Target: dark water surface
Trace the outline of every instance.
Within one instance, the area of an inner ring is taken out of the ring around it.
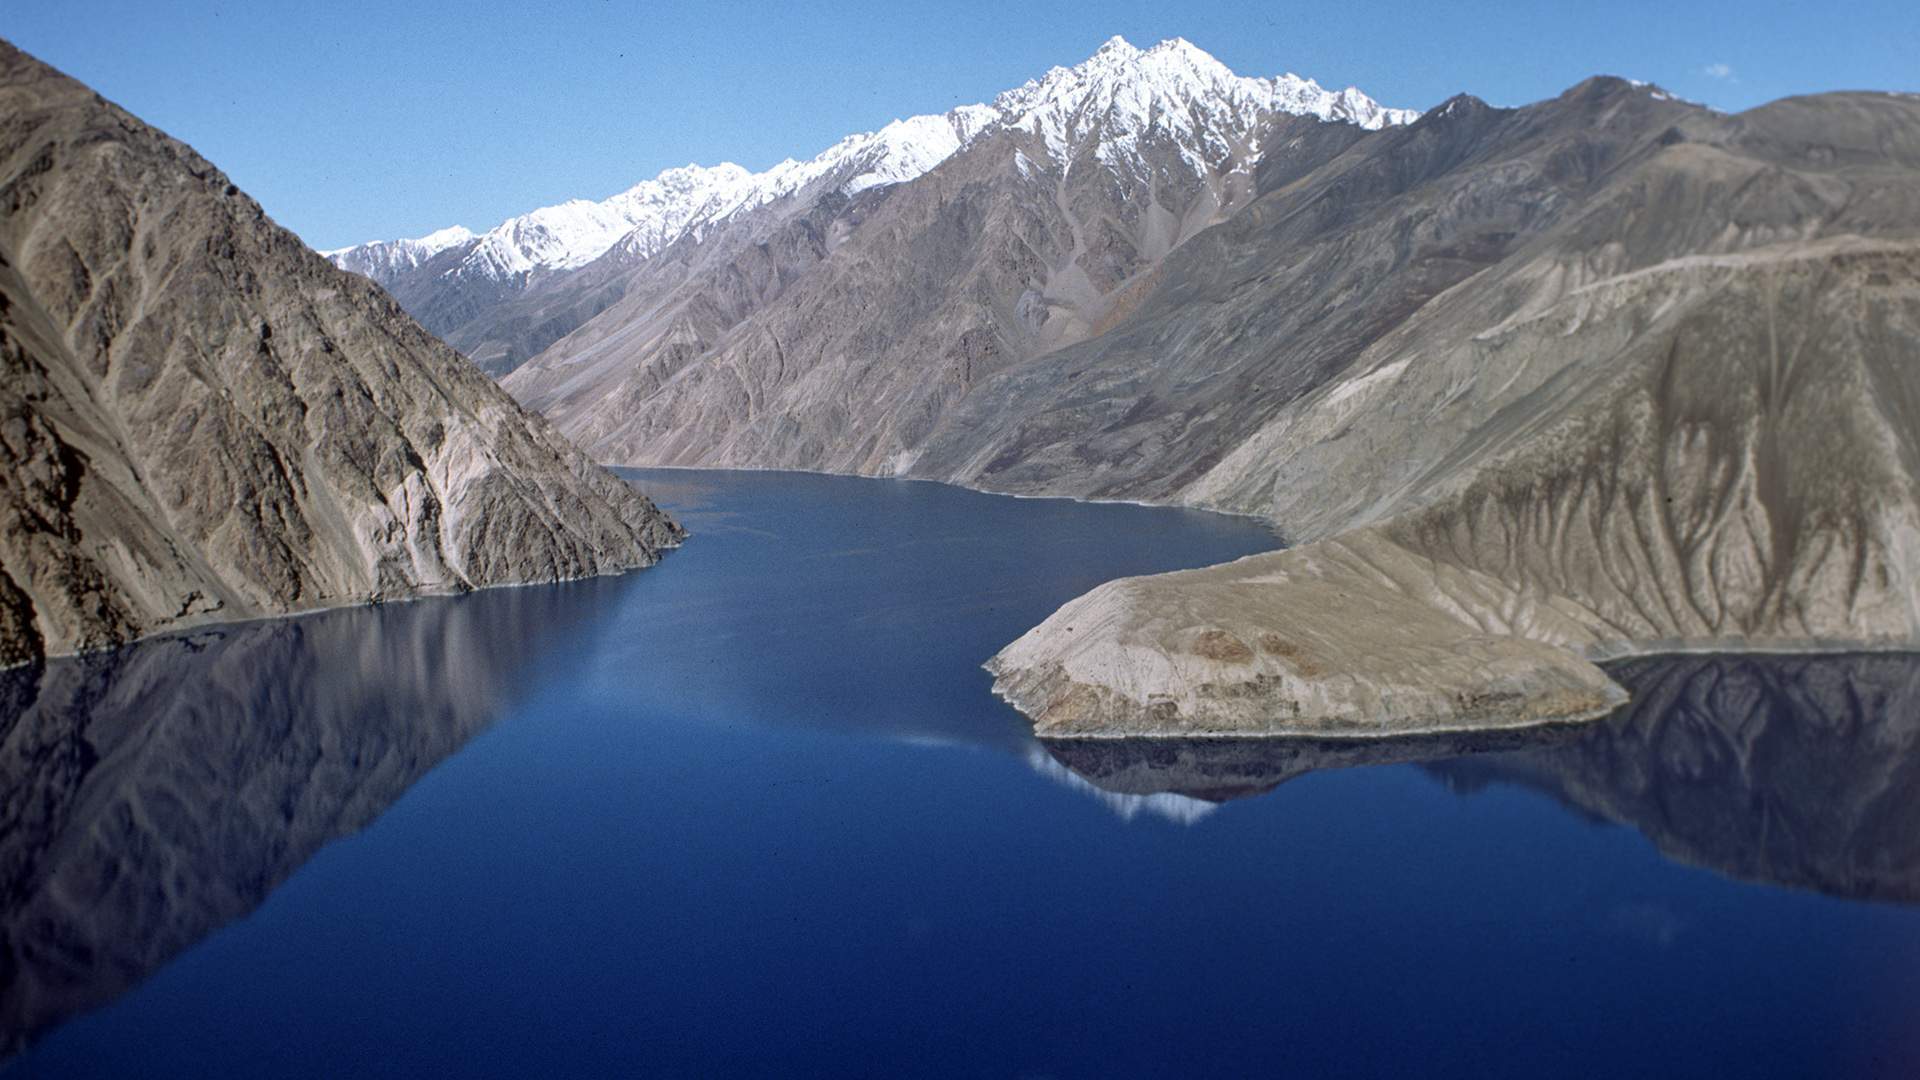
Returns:
[[[1635,705],[1587,729],[1536,738],[1398,745],[1035,743],[977,664],[1066,599],[1109,577],[1219,561],[1274,545],[1258,523],[1174,510],[1003,499],[930,485],[793,474],[636,473],[696,534],[660,567],[634,576],[221,628],[0,679],[0,1049],[14,1052],[7,1077],[812,1075],[1909,1076],[1920,1074],[1920,671],[1913,656],[1660,659],[1622,665]]]

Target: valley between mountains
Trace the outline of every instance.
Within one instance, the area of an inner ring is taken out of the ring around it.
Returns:
[[[598,295],[607,305],[512,369],[505,385],[603,462],[809,469],[936,479],[995,491],[1172,502],[1269,516],[1299,546],[1219,568],[1111,583],[1068,606],[992,660],[998,688],[1050,735],[1386,732],[1528,724],[1600,714],[1625,695],[1591,660],[1656,649],[1912,645],[1920,627],[1915,492],[1920,366],[1920,99],[1873,92],[1789,99],[1730,117],[1623,78],[1596,77],[1538,105],[1500,110],[1464,94],[1416,116],[1347,94],[1317,99],[1290,80],[1240,79],[1184,41],[1139,51],[1120,42],[976,110],[900,123],[887,132],[951,127],[960,143],[919,175],[883,185],[813,164],[829,182],[701,220],[627,270],[620,249],[577,270],[527,278],[524,297]]]
[[[481,233],[460,227],[313,256],[192,152],[9,50],[0,196],[11,453],[1,597],[10,659],[101,644],[188,621],[645,565],[678,529],[591,463],[817,470],[935,480],[993,491],[1179,504],[1267,516],[1295,546],[1208,569],[1111,582],[1072,602],[988,661],[998,689],[1047,736],[1376,735],[1565,722],[1604,714],[1627,696],[1593,661],[1655,650],[1915,647],[1920,622],[1920,98],[1872,91],[1791,98],[1729,116],[1630,80],[1598,75],[1545,102],[1503,110],[1465,94],[1418,113],[1292,76],[1243,78],[1184,40],[1139,49],[1116,37],[1091,57],[971,107],[904,120],[757,174],[734,165],[677,168],[609,199],[542,208]]]

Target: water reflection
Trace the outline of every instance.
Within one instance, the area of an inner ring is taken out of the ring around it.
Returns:
[[[1632,661],[1610,670],[1635,695],[1631,704],[1567,745],[1431,764],[1428,769],[1464,794],[1494,783],[1515,783],[1544,792],[1581,814],[1634,827],[1668,858],[1750,881],[1810,889],[1839,897],[1920,902],[1920,658],[1906,653],[1819,656],[1678,656]]]
[[[1040,740],[1033,764],[1042,774],[1072,776],[1125,818],[1145,811],[1192,824],[1223,802],[1267,793],[1288,781],[1316,771],[1374,765],[1402,764],[1552,744],[1579,736],[1578,727],[1518,731],[1418,736],[1392,740],[1219,738],[1205,739],[1086,739]]]
[[[0,1059],[70,1016],[112,999],[213,930],[250,911],[322,846],[369,825],[413,783],[496,719],[526,687],[541,649],[561,648],[614,608],[634,579],[614,578],[216,628],[0,675]]]
[[[1148,811],[1191,824],[1227,800],[1260,795],[1309,772],[1357,766],[1418,763],[1463,796],[1497,784],[1515,784],[1549,794],[1566,808],[1597,822],[1625,824],[1640,830],[1670,859],[1751,881],[1812,889],[1840,897],[1920,901],[1920,655],[1886,653],[1806,656],[1697,655],[1650,658],[1613,665],[1610,672],[1634,694],[1629,706],[1593,724],[1553,730],[1368,742],[1332,740],[1044,740],[1036,769],[1083,785],[1125,817]]]

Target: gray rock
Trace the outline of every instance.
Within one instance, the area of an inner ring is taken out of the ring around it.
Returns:
[[[627,279],[643,260],[621,245],[583,267],[570,270],[536,270],[502,277],[478,272],[462,264],[479,242],[470,240],[413,267],[385,272],[376,267],[350,267],[385,286],[408,313],[494,378],[500,378],[620,300],[629,289]]]
[[[559,580],[650,565],[681,533],[644,498],[597,466],[406,316],[384,291],[313,254],[197,154],[19,51],[0,42],[0,486],[0,664],[112,645],[157,629],[507,583]]]
[[[1369,537],[1327,542],[1205,569],[1109,582],[1064,607],[988,661],[998,692],[1031,717],[1042,738],[1139,736],[1204,737],[1280,734],[1325,736],[1416,735],[1463,729],[1515,728],[1597,718],[1626,698],[1601,670],[1570,652],[1473,618],[1508,613],[1516,593],[1487,575],[1437,565],[1394,545]],[[1565,618],[1550,610],[1540,620]]]

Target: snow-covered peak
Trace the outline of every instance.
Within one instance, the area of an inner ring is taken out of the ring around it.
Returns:
[[[418,238],[378,241],[373,241],[348,247],[319,252],[324,256],[331,257],[358,249],[384,245],[410,251],[420,252],[430,255],[472,239],[474,234],[463,226],[457,225],[442,229]]]
[[[943,114],[897,120],[876,132],[850,136],[808,163],[787,162],[777,168],[792,188],[857,162],[839,186],[845,194],[916,178],[985,133],[1016,128],[1040,134],[1054,158],[1067,162],[1090,141],[1107,163],[1137,152],[1139,139],[1155,132],[1170,136],[1197,170],[1221,163],[1236,143],[1245,147],[1255,142],[1260,124],[1278,112],[1348,122],[1370,129],[1412,122],[1418,111],[1384,108],[1356,88],[1334,92],[1292,74],[1271,78],[1242,78],[1192,42],[1174,37],[1143,51],[1116,35],[1075,68],[1059,67],[984,104],[964,106]]]
[[[436,253],[472,239],[474,234],[463,226],[455,225],[429,234],[412,242],[422,249]]]
[[[1090,140],[1124,153],[1125,144],[1154,132],[1171,137],[1191,159],[1220,161],[1231,142],[1248,140],[1266,118],[1281,113],[1350,122],[1369,129],[1411,122],[1418,112],[1384,108],[1353,87],[1336,93],[1290,73],[1273,78],[1242,77],[1184,38],[1172,38],[1143,51],[1115,36],[1080,66],[1052,68],[1046,75],[1000,95],[993,104],[1009,124],[1041,135],[1053,156],[1069,161]]]
[[[853,145],[847,147],[847,161],[859,157],[863,166],[840,186],[843,193],[852,194],[874,187],[903,182],[925,173],[956,152],[990,123],[992,117],[982,114],[980,107],[969,107],[941,116],[924,115],[894,121],[875,133],[856,137]]]
[[[630,234],[647,255],[669,241],[691,222],[731,208],[752,191],[755,175],[731,162],[709,167],[690,165],[669,170],[599,203],[574,199],[508,220],[485,234],[463,263],[463,269],[479,270],[497,278],[541,269],[570,269],[594,260]]]
[[[647,258],[687,232],[699,236],[711,223],[822,184],[847,195],[915,179],[985,134],[1016,129],[1040,135],[1049,156],[1067,165],[1089,146],[1108,167],[1143,166],[1142,147],[1150,138],[1169,139],[1196,173],[1217,168],[1237,154],[1242,168],[1254,161],[1262,126],[1279,113],[1350,122],[1369,129],[1411,122],[1418,112],[1383,108],[1356,88],[1333,92],[1291,74],[1270,78],[1241,77],[1186,39],[1172,38],[1143,51],[1116,35],[1075,68],[1059,67],[986,103],[895,121],[876,131],[850,135],[808,161],[789,159],[757,174],[731,163],[673,168],[599,203],[576,199],[513,218],[477,238],[457,227],[415,240],[390,241],[326,253],[336,264],[384,280],[457,244],[474,244],[456,270],[497,278],[583,266],[618,245],[628,255]]]
[[[446,249],[466,243],[473,239],[474,234],[463,226],[451,226],[419,238],[372,242],[320,253],[341,267],[384,283],[400,273],[416,268]]]

